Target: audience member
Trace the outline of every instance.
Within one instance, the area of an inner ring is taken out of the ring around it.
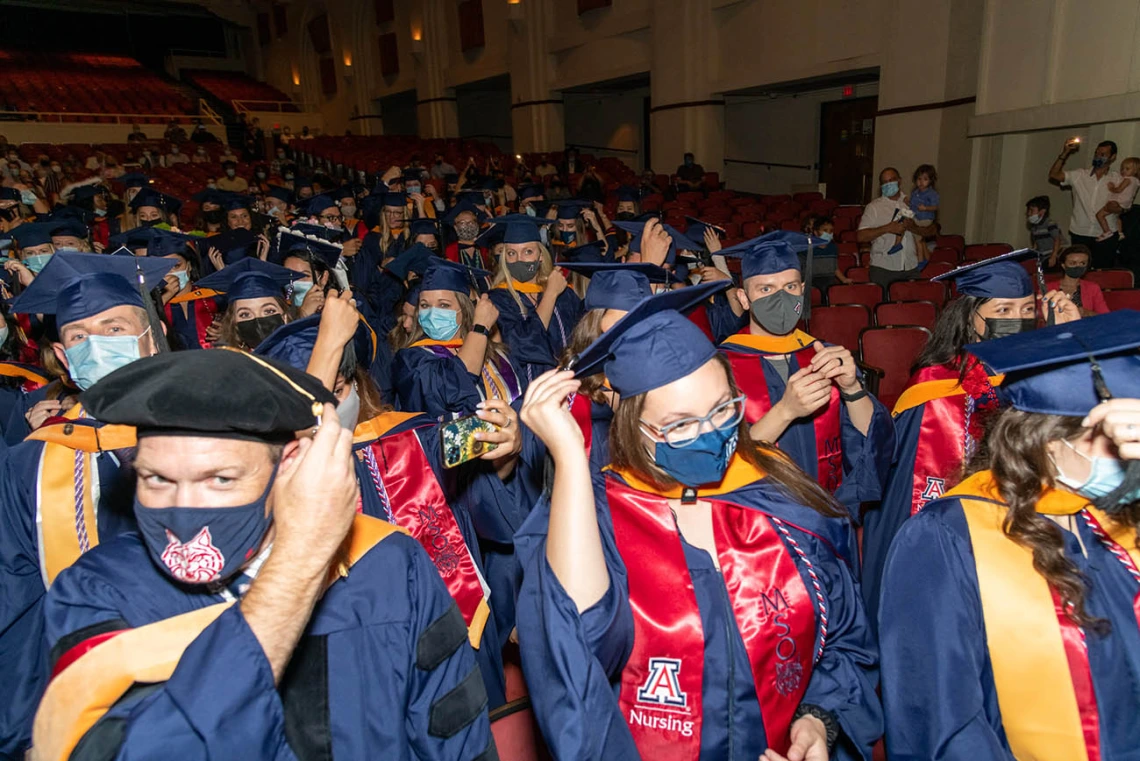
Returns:
[[[430,171],[431,178],[442,179],[449,175],[458,173],[455,167],[447,161],[442,153],[437,153],[432,167]]]
[[[1051,290],[1059,289],[1064,292],[1079,309],[1082,316],[1109,313],[1109,309],[1099,285],[1085,277],[1091,260],[1091,253],[1086,246],[1077,244],[1066,248],[1059,255],[1058,262],[1063,272],[1061,278],[1050,277],[1046,279],[1046,289]]]
[[[185,131],[176,119],[171,119],[164,133],[164,139],[169,142],[174,143],[181,143],[187,141],[187,136]]]
[[[1070,243],[1087,246],[1092,254],[1092,267],[1099,269],[1113,267],[1117,246],[1117,214],[1107,213],[1104,222],[1111,235],[1101,240],[1102,231],[1095,214],[1107,205],[1111,191],[1110,186],[1120,186],[1121,176],[1110,168],[1117,155],[1117,147],[1115,142],[1108,140],[1098,143],[1091,161],[1091,169],[1064,170],[1064,165],[1070,155],[1080,149],[1080,138],[1073,138],[1066,141],[1060,154],[1050,168],[1049,179],[1072,191],[1073,206],[1069,224]]]
[[[892,167],[887,167],[879,174],[880,196],[869,203],[864,210],[857,234],[858,242],[871,244],[870,279],[886,290],[892,282],[916,278],[919,273],[918,239],[924,232],[913,222],[913,214],[906,202],[900,187],[900,174]]]
[[[1050,208],[1050,200],[1048,196],[1042,195],[1031,198],[1026,204],[1026,217],[1029,229],[1030,239],[1030,247],[1037,251],[1039,257],[1046,262],[1049,269],[1057,266],[1061,235],[1059,227],[1055,224],[1049,216]]]
[[[1100,242],[1106,240],[1114,233],[1118,233],[1118,240],[1124,241],[1123,224],[1117,215],[1116,230],[1109,229],[1108,218],[1110,214],[1119,215],[1131,208],[1140,182],[1136,175],[1140,170],[1140,159],[1133,157],[1122,160],[1120,173],[1121,179],[1119,183],[1109,185],[1109,199],[1104,206],[1096,214],[1097,221],[1103,231],[1096,241]]]
[[[695,162],[694,154],[688,152],[683,155],[683,163],[677,167],[675,171],[677,188],[681,190],[697,190],[702,187],[705,173],[703,166]]]
[[[131,126],[131,131],[127,138],[128,143],[144,142],[148,140],[148,138],[142,130],[140,126],[136,124]]]
[[[929,164],[923,164],[916,169],[912,178],[913,188],[908,200],[908,204],[915,214],[915,223],[920,227],[929,227],[935,224],[939,205],[939,194],[936,189],[937,173],[934,167]]]
[[[247,191],[249,187],[248,181],[241,177],[237,176],[237,166],[235,162],[231,161],[225,161],[222,165],[224,176],[218,179],[217,184],[217,189],[232,192],[243,193]]]

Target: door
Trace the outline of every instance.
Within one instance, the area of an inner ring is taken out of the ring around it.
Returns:
[[[872,197],[874,163],[873,158],[875,117],[877,110],[877,96],[821,103],[820,160],[819,181],[827,184],[827,196],[846,204],[866,204]]]

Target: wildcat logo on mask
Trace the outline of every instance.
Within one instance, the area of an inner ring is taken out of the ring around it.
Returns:
[[[205,526],[197,535],[184,544],[168,529],[166,533],[169,542],[160,558],[177,580],[192,584],[200,584],[214,581],[218,578],[225,563],[224,554],[212,544],[209,526]]]

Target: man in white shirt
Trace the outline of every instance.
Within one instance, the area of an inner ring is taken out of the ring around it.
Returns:
[[[1049,173],[1050,180],[1071,189],[1073,206],[1069,226],[1070,237],[1072,245],[1086,245],[1092,253],[1091,264],[1095,269],[1113,267],[1118,245],[1118,237],[1115,233],[1101,242],[1097,239],[1102,232],[1095,215],[1108,202],[1110,193],[1109,184],[1117,185],[1121,179],[1119,174],[1110,168],[1116,158],[1117,146],[1113,141],[1103,141],[1096,146],[1090,169],[1063,170],[1063,166],[1068,157],[1080,148],[1080,138],[1072,138],[1065,143],[1061,153],[1054,162]],[[1107,221],[1110,230],[1117,230],[1117,216],[1109,214]]]
[[[857,239],[860,243],[871,242],[870,280],[884,288],[884,298],[891,282],[919,278],[917,236],[922,232],[914,223],[913,215],[907,204],[902,190],[898,171],[891,166],[882,170],[879,176],[881,195],[865,207],[857,233]]]

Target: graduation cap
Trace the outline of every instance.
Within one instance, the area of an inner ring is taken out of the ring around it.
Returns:
[[[475,215],[476,221],[481,224],[487,219],[487,215],[473,203],[468,199],[462,199],[443,216],[442,221],[450,225],[454,225],[457,216],[464,212],[469,212]]]
[[[74,189],[70,195],[71,202],[91,200],[96,196],[104,193],[104,189],[98,185],[85,185]],[[15,199],[10,199],[0,198],[0,200],[19,200],[19,194],[17,190]]]
[[[140,272],[143,280],[143,290],[150,290],[157,286],[175,263],[169,259],[127,257],[80,253],[62,252],[53,255],[44,268],[26,289],[11,304],[14,313],[55,314],[59,327],[87,318],[116,306],[126,305],[146,309],[139,286]]]
[[[89,230],[87,226],[81,219],[69,215],[56,218],[45,219],[44,223],[50,227],[50,232],[53,237],[64,236],[68,236],[85,239],[89,236]]]
[[[299,251],[306,251],[324,261],[327,266],[331,269],[335,268],[340,259],[343,246],[338,242],[330,240],[328,236],[321,233],[333,233],[322,226],[299,224],[291,228],[279,227],[280,233],[278,251],[282,259]]]
[[[402,192],[388,192],[383,195],[382,205],[385,207],[402,209],[406,207],[407,199],[407,194]]]
[[[679,312],[691,308],[729,285],[728,281],[721,280],[670,291],[643,299],[580,354],[574,367],[576,377],[584,377],[604,371],[611,386],[625,399],[671,383],[691,373],[716,356],[717,349],[697,326]]]
[[[670,246],[666,256],[666,263],[671,265],[675,262],[678,250],[688,250],[692,248],[692,241],[684,234],[667,224],[661,222],[661,226],[671,238]],[[648,219],[641,221],[613,221],[614,226],[630,234],[631,236],[628,249],[630,253],[640,253],[641,236]]]
[[[405,168],[402,173],[402,177],[405,183],[409,181],[413,181],[422,182],[422,169],[416,168]]]
[[[266,195],[266,197],[281,200],[288,204],[292,204],[293,193],[287,188],[279,186],[272,186]]]
[[[146,255],[150,257],[162,257],[174,254],[186,257],[186,247],[195,237],[186,234],[157,228],[151,228],[153,232],[151,240],[146,245]]]
[[[425,234],[438,235],[438,230],[435,219],[425,218],[420,218],[411,221],[409,225],[409,233],[412,239],[419,235]]]
[[[545,190],[543,186],[534,184],[526,184],[521,187],[518,192],[518,198],[520,202],[528,199],[545,196]]]
[[[454,184],[458,183],[459,179],[459,175],[455,173],[446,173],[443,178],[446,184]]]
[[[132,211],[136,211],[145,206],[153,207],[177,215],[183,203],[176,198],[159,192],[148,187],[143,187],[131,201],[129,205]]]
[[[113,250],[125,248],[133,252],[138,249],[146,249],[158,228],[153,226],[141,226],[109,237],[109,247]]]
[[[206,254],[211,248],[216,249],[222,254],[223,261],[226,266],[232,265],[247,257],[256,256],[256,247],[258,243],[258,236],[248,229],[242,228],[237,228],[196,241],[202,254]]]
[[[811,240],[805,235],[788,231],[774,231],[733,246],[721,249],[718,253],[727,257],[736,257],[741,259],[741,273],[743,281],[755,276],[774,274],[791,269],[803,271],[797,253],[808,249],[811,245]]]
[[[565,263],[601,263],[606,261],[604,253],[605,241],[596,241],[573,247],[563,247],[560,252],[562,259],[558,264],[560,266]]]
[[[615,193],[618,202],[639,202],[641,199],[641,193],[639,189],[628,186],[620,186]]]
[[[33,223],[25,222],[12,229],[11,235],[21,249],[43,245],[52,243],[51,236],[52,225],[48,223]]]
[[[421,284],[419,280],[410,285],[404,298],[404,302],[414,307],[418,308],[420,294],[421,292]]]
[[[311,357],[318,335],[321,315],[315,314],[304,318],[297,319],[278,328],[261,342],[254,351],[255,355],[269,358],[288,365],[300,371],[305,371]],[[352,346],[358,365],[368,368],[375,361],[377,342],[376,333],[361,315],[352,340]]]
[[[126,189],[135,188],[140,188],[148,186],[152,181],[144,174],[140,172],[130,172],[117,178],[117,182],[121,183]]]
[[[325,404],[336,404],[336,399],[317,379],[289,365],[233,349],[219,348],[196,351],[168,352],[137,360],[107,375],[80,396],[84,409],[104,423],[135,426],[139,438],[162,435],[185,435],[282,443],[294,439],[296,432],[317,426]]]
[[[244,299],[271,297],[282,297],[284,291],[293,281],[303,278],[302,274],[277,265],[262,261],[255,257],[246,257],[200,280],[197,284],[198,288],[209,289],[226,294],[230,303]]]
[[[503,234],[503,243],[518,244],[541,241],[540,230],[541,226],[552,224],[553,220],[515,213],[493,218],[492,222],[495,227],[501,227]]]
[[[221,207],[229,196],[226,192],[213,188],[208,188],[191,196],[191,199],[200,204],[210,203]]]
[[[959,294],[983,298],[1022,298],[1033,294],[1033,284],[1028,272],[1017,262],[1037,255],[1033,249],[1022,249],[996,257],[964,265],[944,274],[930,279],[938,282],[950,280],[955,283]]]
[[[365,189],[362,185],[342,185],[328,192],[329,196],[339,201],[345,198],[351,198],[355,201],[357,194]]]
[[[252,210],[253,199],[249,196],[235,193],[226,193],[220,205],[224,211],[229,212],[243,209],[248,210]]]
[[[406,280],[411,272],[423,276],[431,262],[437,258],[430,248],[420,243],[416,243],[403,250],[383,268],[401,280]]]
[[[583,210],[592,207],[592,202],[587,200],[575,199],[570,200],[560,201],[556,202],[557,208],[557,219],[562,220],[573,220],[577,218]]]
[[[300,213],[306,216],[318,216],[327,209],[331,208],[340,209],[333,197],[329,194],[321,193],[323,194],[316,195],[300,204],[298,209]]]
[[[491,224],[477,236],[474,242],[477,246],[490,250],[496,245],[503,242],[506,226],[502,224]]]
[[[483,291],[480,281],[490,276],[490,272],[480,269],[467,267],[440,257],[432,257],[423,275],[420,285],[420,291],[447,290],[467,294],[472,290]]]
[[[1140,311],[1122,310],[1002,338],[969,344],[965,347],[995,373],[1006,373],[1000,388],[1002,394],[1015,409],[1036,413],[1083,417],[1100,402],[1112,398],[1140,398]]]
[[[694,217],[686,216],[685,218],[688,223],[686,231],[686,235],[695,246],[695,250],[706,251],[705,230],[712,230],[719,238],[724,236],[725,232],[724,228],[708,223]]]
[[[17,189],[10,187],[0,187],[0,201],[12,201],[19,202],[21,199],[21,194]],[[73,192],[72,197],[74,198],[77,190]]]
[[[559,266],[590,278],[584,301],[585,310],[610,309],[629,311],[644,299],[653,296],[652,281],[646,273],[651,270],[656,270],[655,277],[665,277],[657,282],[668,282],[668,274],[664,269],[648,263],[560,263]]]

